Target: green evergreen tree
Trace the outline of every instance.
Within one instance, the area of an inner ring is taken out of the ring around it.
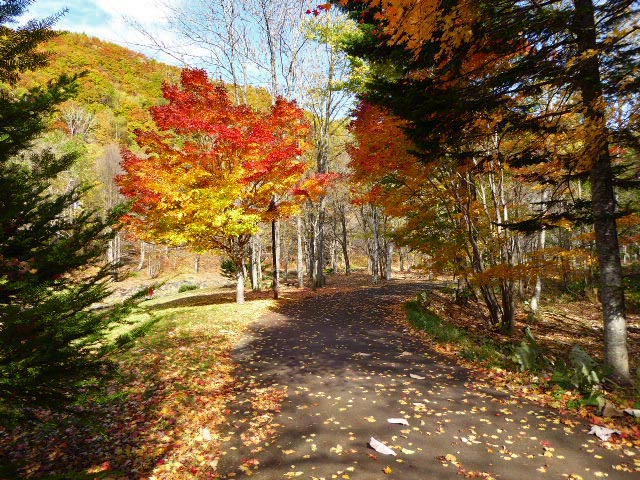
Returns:
[[[42,66],[46,58],[35,50],[38,44],[54,35],[49,29],[56,18],[30,23],[15,30],[8,27],[33,2],[22,0],[0,2],[0,166],[0,311],[0,407],[12,410],[43,404],[64,405],[100,375],[106,363],[101,354],[104,336],[109,326],[122,317],[135,302],[131,300],[112,309],[91,310],[91,306],[107,297],[110,266],[103,263],[106,242],[115,233],[111,227],[116,223],[122,209],[110,213],[106,218],[82,209],[83,196],[87,189],[74,188],[63,194],[52,193],[51,182],[74,163],[74,155],[57,156],[46,150],[37,152],[32,149],[33,143],[45,130],[48,117],[55,111],[56,106],[74,94],[76,77],[63,76],[42,87],[20,94],[12,88],[21,72]]]

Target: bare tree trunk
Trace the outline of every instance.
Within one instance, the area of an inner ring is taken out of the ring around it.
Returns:
[[[595,151],[590,174],[596,243],[600,272],[601,296],[603,309],[605,362],[612,370],[614,377],[624,381],[630,381],[630,375],[627,344],[627,332],[622,270],[616,221],[616,201],[613,186],[613,173],[609,151],[608,132],[600,71],[599,56],[586,54],[598,51],[593,0],[574,0],[575,12],[575,33],[578,45],[578,53],[584,57],[576,74],[576,83],[582,94],[585,122],[590,127],[593,138],[587,144]]]
[[[337,233],[336,222],[334,218],[333,225],[333,232],[331,244],[331,258],[332,272],[335,273],[337,272],[337,263],[338,259],[337,248]]]
[[[200,269],[201,256],[200,255],[196,255],[195,257],[195,261],[194,268],[196,274],[199,273]]]
[[[379,252],[380,248],[379,243],[379,222],[378,215],[376,207],[372,207],[373,221],[373,226],[372,265],[373,283],[376,284],[379,282]]]
[[[534,292],[530,301],[530,306],[531,314],[535,316],[538,314],[539,305],[541,296],[542,286],[542,278],[541,274],[537,274],[535,283]],[[546,230],[543,228],[539,233],[538,245],[538,249],[542,251],[545,247],[546,237]],[[546,200],[545,196],[543,191],[543,201]]]
[[[342,227],[342,244],[343,254],[345,266],[345,275],[350,275],[351,273],[350,261],[349,256],[347,231],[346,212],[342,209],[340,219]]]
[[[386,262],[385,279],[390,281],[393,277],[392,269],[393,255],[393,243],[389,240],[387,240],[386,245]]]
[[[317,222],[316,246],[315,250],[316,262],[316,273],[315,284],[316,288],[324,286],[325,282],[324,273],[324,264],[325,260],[324,251],[324,234],[325,212],[325,206],[326,200],[323,196],[319,203]]]
[[[140,257],[139,262],[137,268],[138,271],[141,271],[144,267],[146,256],[147,247],[145,242],[144,241],[140,241]]]
[[[260,235],[255,236],[256,255],[257,277],[257,288],[260,292],[262,285],[263,281],[262,274],[262,240]]]
[[[296,264],[298,284],[299,289],[304,287],[304,267],[303,244],[303,229],[301,216],[296,218],[297,242],[297,260]]]
[[[399,264],[400,272],[404,272],[405,270],[405,251],[404,247],[401,247],[399,250]]]
[[[515,317],[514,285],[514,282],[510,280],[501,281],[502,313],[501,326],[503,331],[507,333],[513,333]]]
[[[272,229],[272,249],[273,271],[273,296],[276,301],[279,297],[280,277],[280,250],[279,227],[279,223],[277,220],[273,220],[271,225]]]
[[[121,236],[118,232],[108,243],[107,256],[107,260],[111,267],[113,280],[117,282],[119,279],[119,266],[121,259]]]
[[[286,283],[288,281],[289,273],[289,265],[290,261],[289,254],[290,249],[289,248],[289,235],[287,235],[288,230],[285,229],[283,232],[282,228],[280,233],[281,239],[281,243],[282,247],[281,250],[281,254],[284,272],[284,278]]]
[[[242,266],[243,279],[246,279],[247,277],[247,268],[243,257]]]
[[[258,263],[258,259],[257,236],[253,235],[250,241],[250,257],[251,279],[251,283],[253,291],[261,291],[261,286],[258,280],[258,271],[260,267]]]
[[[237,271],[236,278],[237,276],[236,295],[236,303],[241,304],[245,303],[244,290],[244,283],[245,279],[243,269],[241,265],[236,266]]]
[[[318,281],[317,276],[317,242],[318,230],[317,220],[315,217],[315,212],[312,210],[309,215],[309,226],[308,231],[311,238],[308,238],[307,244],[308,258],[308,273],[311,281],[312,289],[316,290]]]

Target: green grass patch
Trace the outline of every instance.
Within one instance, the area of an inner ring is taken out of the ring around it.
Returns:
[[[197,285],[191,284],[184,284],[186,285],[181,285],[178,290],[178,293],[182,293],[194,290],[197,290],[199,287]]]
[[[441,318],[434,312],[423,306],[417,301],[409,301],[406,305],[408,320],[414,327],[427,333],[438,343],[454,345],[459,350],[462,357],[468,360],[485,362],[491,365],[503,367],[508,363],[508,357],[494,341],[485,337],[480,337]]]

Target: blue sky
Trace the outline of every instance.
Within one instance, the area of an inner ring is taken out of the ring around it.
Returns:
[[[179,0],[121,0],[37,0],[29,9],[26,18],[40,18],[52,15],[66,8],[68,12],[56,25],[56,29],[85,33],[106,40],[111,41],[154,56],[152,52],[135,46],[136,44],[144,43],[138,31],[130,25],[131,21],[136,22],[155,34],[166,32],[162,27],[166,24],[167,12],[165,5],[170,2],[175,3]],[[171,40],[170,34],[164,33],[166,40]]]

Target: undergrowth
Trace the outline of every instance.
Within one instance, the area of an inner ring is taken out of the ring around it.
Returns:
[[[503,347],[499,346],[491,339],[487,337],[480,337],[441,318],[431,310],[423,305],[421,301],[417,300],[408,302],[406,306],[409,320],[412,325],[428,334],[438,343],[455,345],[459,348],[461,356],[468,360],[485,362],[490,365],[504,367],[509,363],[508,357]]]
[[[529,328],[525,328],[525,337],[519,344],[511,343],[498,343],[491,337],[480,335],[440,317],[430,307],[430,297],[428,292],[422,292],[415,300],[407,302],[406,307],[409,322],[416,328],[426,333],[438,344],[452,346],[463,359],[479,363],[488,367],[496,367],[513,372],[519,371],[535,376],[537,385],[553,394],[562,396],[565,392],[571,392],[578,399],[571,402],[575,407],[592,406],[602,409],[605,403],[605,391],[604,386],[609,372],[578,345],[574,346],[565,358],[559,358],[551,354],[538,342]],[[640,386],[640,368],[636,380]],[[635,408],[640,407],[640,401],[636,401]]]

